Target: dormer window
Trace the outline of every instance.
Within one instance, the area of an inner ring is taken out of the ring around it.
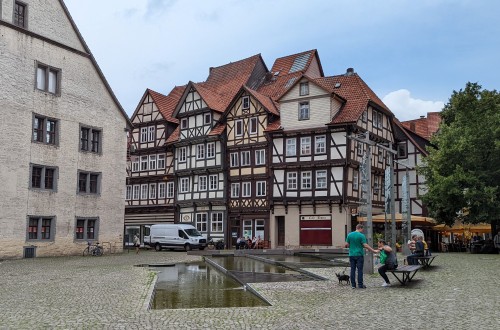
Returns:
[[[188,119],[186,118],[182,118],[181,121],[181,129],[186,129],[188,126]]]
[[[242,109],[249,109],[250,107],[250,101],[249,96],[244,96],[242,99]]]
[[[26,4],[19,1],[15,1],[13,19],[13,24],[20,27],[25,28],[27,28],[27,6]]]
[[[402,158],[407,158],[407,146],[405,142],[401,142],[403,143],[399,143],[397,147],[397,157],[401,159]]]
[[[308,82],[304,82],[300,83],[300,90],[299,95],[302,96],[309,95],[309,87]]]

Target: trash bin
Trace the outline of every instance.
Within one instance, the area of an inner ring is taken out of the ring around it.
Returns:
[[[36,254],[36,246],[32,246],[34,245],[30,246],[25,246],[24,249],[23,254],[24,258],[35,258]]]

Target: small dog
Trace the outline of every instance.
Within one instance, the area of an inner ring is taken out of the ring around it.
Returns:
[[[348,284],[350,284],[350,276],[345,274],[335,273],[338,279],[340,284],[341,284],[343,280],[344,281]]]

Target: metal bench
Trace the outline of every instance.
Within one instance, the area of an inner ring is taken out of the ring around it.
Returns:
[[[415,275],[422,266],[420,265],[404,265],[406,266],[401,266],[396,269],[392,270],[388,270],[388,272],[391,272],[401,284],[402,285],[406,285],[406,283],[411,281]],[[398,277],[397,273],[398,274],[402,274],[402,278]]]
[[[419,264],[423,266],[423,268],[427,268],[429,267],[436,256],[423,256],[419,257],[412,257],[415,259],[419,262]]]

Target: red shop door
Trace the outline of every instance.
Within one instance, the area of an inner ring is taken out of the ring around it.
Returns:
[[[319,245],[332,246],[332,235],[331,220],[300,220],[300,245]]]

